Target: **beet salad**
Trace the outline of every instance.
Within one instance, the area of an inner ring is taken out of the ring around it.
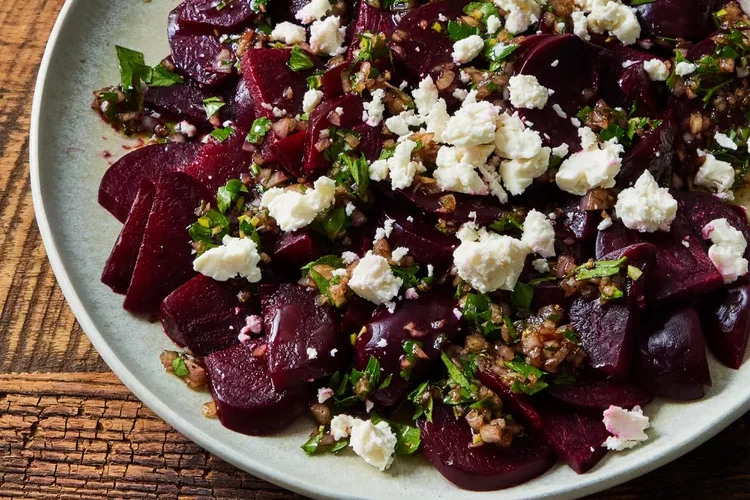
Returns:
[[[560,460],[582,475],[607,454],[649,444],[649,403],[654,396],[682,401],[700,399],[711,382],[706,349],[721,363],[736,370],[743,362],[750,324],[749,223],[742,201],[750,181],[750,21],[738,3],[708,0],[184,0],[165,20],[171,53],[156,65],[147,64],[141,51],[117,46],[120,83],[94,92],[93,108],[116,131],[143,141],[104,173],[98,202],[123,224],[101,280],[123,298],[126,311],[158,320],[177,348],[160,353],[163,367],[195,390],[207,390],[203,414],[242,434],[274,434],[303,417],[311,430],[299,453],[341,455],[340,460],[360,459],[384,472],[407,455],[422,454],[448,481],[470,490],[498,490],[534,479]]]

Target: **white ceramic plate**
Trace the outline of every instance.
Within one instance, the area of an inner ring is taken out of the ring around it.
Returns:
[[[199,406],[210,398],[207,394],[192,392],[174,377],[166,376],[158,360],[159,353],[172,345],[157,325],[133,318],[121,308],[122,299],[99,282],[100,272],[120,229],[120,224],[96,203],[99,181],[107,167],[104,150],[116,158],[124,154],[123,141],[89,109],[93,90],[118,81],[115,43],[145,52],[147,62],[154,64],[167,54],[166,27],[167,13],[177,2],[172,0],[137,1],[67,0],[53,31],[41,66],[33,106],[31,134],[31,179],[37,220],[50,261],[68,303],[101,356],[136,396],[177,430],[211,452],[246,471],[300,493],[319,498],[489,498],[520,499],[580,497],[619,484],[660,466],[700,445],[750,408],[750,362],[739,371],[729,370],[710,360],[714,386],[703,400],[688,404],[653,402],[645,411],[654,421],[647,444],[625,454],[610,453],[594,470],[580,476],[560,463],[544,475],[528,483],[504,491],[481,493],[461,491],[446,481],[420,457],[397,460],[389,472],[381,473],[347,451],[340,456],[307,457],[299,448],[313,424],[304,419],[278,437],[252,438],[225,430],[218,421],[202,418]]]

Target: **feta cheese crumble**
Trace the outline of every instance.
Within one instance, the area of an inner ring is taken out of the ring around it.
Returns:
[[[623,4],[618,0],[591,0],[587,3],[591,10],[587,18],[587,22],[588,30],[597,34],[601,34],[608,31],[620,40],[623,44],[628,45],[634,44],[640,36],[641,32],[641,28],[635,13],[635,9]]]
[[[495,123],[499,114],[497,108],[487,101],[468,103],[468,97],[463,105],[449,120],[442,135],[443,142],[456,146],[475,146],[492,143],[495,136]]]
[[[433,176],[438,186],[444,191],[450,191],[471,194],[484,195],[488,193],[488,189],[476,169],[479,165],[484,165],[494,148],[490,146],[477,146],[464,148],[447,146],[443,146],[438,151],[436,162],[437,168],[433,171]]]
[[[543,257],[551,257],[555,255],[554,243],[555,241],[555,233],[554,228],[550,220],[542,213],[532,209],[528,214],[524,222],[524,228],[521,240],[531,251],[538,254]]]
[[[379,305],[389,301],[398,295],[399,289],[403,284],[403,280],[395,276],[385,258],[368,252],[366,256],[361,259],[353,271],[348,284],[351,290],[359,296],[369,301]]]
[[[452,59],[457,64],[464,64],[474,59],[480,54],[484,47],[484,40],[478,35],[472,35],[468,37],[457,41],[453,45]]]
[[[306,352],[308,359],[313,360],[317,358],[318,354],[317,350],[315,348],[307,347]]]
[[[319,105],[322,100],[324,95],[322,91],[314,89],[310,89],[304,94],[303,99],[303,111],[309,114],[313,112],[315,108]]]
[[[400,264],[401,260],[408,254],[409,250],[408,248],[402,247],[398,247],[392,251],[391,255],[391,259],[394,263],[399,264]]]
[[[723,133],[717,132],[714,137],[717,144],[723,148],[737,151],[738,147],[734,141],[730,137]]]
[[[312,0],[295,14],[295,18],[299,20],[304,24],[309,24],[316,20],[322,19],[332,7],[329,0]]]
[[[741,232],[730,225],[725,217],[709,222],[702,230],[703,239],[710,239],[713,244],[708,251],[708,256],[716,268],[723,277],[725,283],[732,283],[748,272],[748,260],[744,258],[747,242]]]
[[[333,389],[332,389],[328,387],[318,388],[318,394],[317,399],[319,404],[323,404],[326,401],[332,397],[333,397],[334,393]]]
[[[615,138],[602,144],[598,144],[596,136],[590,128],[584,127],[577,130],[581,138],[582,150],[572,155],[561,164],[556,177],[556,184],[563,190],[572,194],[583,196],[589,190],[597,187],[610,188],[615,186],[615,177],[619,173],[622,161],[620,156],[624,151],[623,146],[617,143]]]
[[[532,265],[537,272],[545,274],[545,273],[549,273],[550,269],[549,264],[547,260],[543,258],[539,258],[532,261]]]
[[[542,109],[547,103],[550,93],[548,89],[540,84],[536,76],[530,75],[518,75],[510,77],[509,84],[510,100],[512,105],[517,108],[533,109],[534,108]]]
[[[494,0],[494,4],[506,12],[505,26],[508,32],[514,35],[519,34],[527,30],[531,24],[535,23],[539,20],[541,13],[541,4],[546,4],[546,1],[540,0]]]
[[[416,142],[409,140],[405,140],[396,146],[393,156],[385,160],[376,160],[369,167],[370,179],[376,181],[383,181],[390,175],[392,189],[402,189],[411,186],[417,173],[424,172],[426,169],[422,163],[411,160],[411,153],[417,146]]]
[[[603,421],[607,431],[614,435],[607,438],[602,446],[606,446],[609,450],[618,451],[632,448],[649,438],[644,431],[650,427],[649,418],[644,415],[640,406],[636,406],[631,410],[626,410],[617,406],[611,405],[603,414]]]
[[[281,41],[286,44],[290,45],[302,43],[306,41],[306,31],[304,27],[288,22],[281,22],[275,26],[270,35],[271,40]]]
[[[245,278],[252,284],[261,280],[261,271],[258,266],[260,258],[256,244],[249,238],[237,238],[227,235],[222,238],[222,245],[208,250],[196,258],[193,263],[194,270],[217,281],[225,281],[238,276]]]
[[[374,425],[370,420],[364,420],[339,413],[331,422],[331,435],[336,441],[350,436],[349,445],[353,451],[371,465],[382,471],[386,470],[393,462],[397,439],[390,426],[386,421],[381,421]]]
[[[677,202],[672,196],[667,188],[660,188],[649,171],[645,170],[633,186],[620,192],[615,207],[618,216],[626,227],[641,232],[655,232],[659,230],[668,232],[677,212]]]
[[[383,114],[385,110],[383,99],[385,96],[385,91],[382,89],[376,89],[371,92],[372,100],[369,102],[363,102],[363,120],[370,126],[374,127],[380,124],[383,118]]]
[[[643,66],[652,81],[666,81],[669,77],[669,71],[665,63],[658,59],[651,59],[643,63]]]
[[[477,231],[464,225],[457,235],[462,242],[453,253],[454,261],[460,277],[481,293],[486,293],[500,289],[505,290],[513,290],[523,269],[528,249],[525,244],[518,240],[506,235],[500,235],[482,228]]]
[[[535,178],[543,174],[549,166],[550,148],[542,147],[542,140],[538,133],[526,127],[517,114],[509,115],[504,112],[498,119],[494,143],[497,155],[508,160],[502,161],[499,168],[500,176],[505,186],[511,194],[518,195],[524,192],[526,188],[530,186]]]
[[[678,63],[675,68],[675,75],[683,77],[689,75],[695,72],[697,68],[695,64],[683,61]]]
[[[502,23],[498,17],[494,15],[492,15],[487,18],[486,23],[487,32],[490,34],[494,34],[502,28]]]
[[[286,232],[297,230],[310,224],[320,212],[327,210],[335,202],[335,183],[331,178],[321,177],[315,181],[313,189],[308,189],[305,193],[277,188],[271,188],[263,194],[261,205],[268,208],[270,216],[274,218],[281,229]]]
[[[713,154],[704,154],[704,162],[697,172],[694,178],[694,183],[699,186],[709,189],[715,192],[722,198],[732,200],[734,196],[731,189],[735,181],[735,173],[734,169],[730,163],[715,158]]]
[[[321,21],[315,21],[310,28],[310,47],[312,52],[316,54],[323,54],[331,56],[336,56],[346,51],[343,45],[346,32],[346,27],[341,27],[339,16],[330,16]]]

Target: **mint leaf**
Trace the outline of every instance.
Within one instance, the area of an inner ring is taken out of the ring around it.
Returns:
[[[211,118],[215,114],[226,104],[221,98],[217,97],[210,97],[203,100],[203,106],[206,113],[207,118]]]

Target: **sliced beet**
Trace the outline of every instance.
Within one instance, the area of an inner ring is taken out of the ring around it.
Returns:
[[[719,0],[656,0],[655,2],[643,4],[636,7],[637,14],[643,31],[642,35],[647,36],[675,38],[684,38],[692,40],[699,40],[705,37],[713,31],[715,27],[711,13],[723,3]]]
[[[628,302],[644,312],[647,305],[647,293],[655,264],[656,247],[648,243],[637,243],[639,244],[630,245],[614,251],[602,257],[601,260],[618,260],[626,256],[628,266],[633,266],[639,269],[642,273],[636,280],[628,279],[627,284],[626,291]]]
[[[404,15],[396,25],[391,44],[394,56],[414,78],[421,78],[433,70],[444,64],[453,64],[452,52],[454,43],[447,35],[447,23],[442,22],[440,32],[432,27],[442,19],[454,20],[464,15],[463,8],[470,2],[466,0],[438,0],[421,6]]]
[[[185,168],[184,172],[197,180],[212,193],[216,193],[217,189],[225,184],[229,179],[238,178],[244,173],[249,173],[249,168],[252,162],[252,154],[244,149],[246,133],[236,127],[231,136],[223,141],[212,138],[204,144],[199,154],[192,164]]]
[[[285,111],[293,116],[302,113],[302,104],[304,95],[308,88],[305,78],[312,74],[312,70],[298,71],[293,71],[288,65],[292,49],[277,49],[255,48],[246,51],[242,60],[242,74],[252,99],[256,116],[265,116],[273,121],[277,119],[272,112],[274,107]],[[317,61],[314,56],[308,55],[312,60]]]
[[[216,29],[221,32],[227,32],[238,31],[244,25],[248,23],[255,14],[252,8],[252,0],[230,0],[224,8],[218,9],[216,0],[188,0],[182,3],[183,7],[179,17],[179,21],[181,25],[195,25],[212,29]]]
[[[450,407],[439,405],[434,408],[432,423],[424,419],[417,421],[422,433],[423,453],[436,469],[447,479],[461,488],[474,491],[487,491],[501,489],[525,482],[544,473],[554,464],[555,459],[550,449],[542,443],[529,437],[516,437],[511,448],[504,448],[494,445],[472,447],[472,432],[464,418],[456,419]]]
[[[176,172],[162,175],[157,181],[153,204],[148,218],[142,243],[124,303],[124,308],[132,312],[147,313],[157,311],[162,300],[170,293],[195,275],[193,268],[193,250],[186,228],[195,221],[195,209],[200,205],[201,201],[210,199],[210,194],[194,179],[182,173]]]
[[[481,382],[500,396],[507,411],[516,417],[520,418],[524,423],[532,427],[537,428],[543,426],[543,420],[541,416],[532,404],[532,398],[526,394],[513,392],[504,384],[499,376],[486,367],[480,367],[479,376]]]
[[[142,179],[140,187],[129,214],[106,263],[102,274],[101,281],[117,293],[122,294],[126,293],[131,280],[140,248],[142,243],[147,221],[153,202],[155,189],[151,181],[147,179]]]
[[[666,85],[660,82],[653,81],[642,63],[655,59],[665,61],[662,57],[633,47],[617,44],[611,46],[613,67],[612,72],[616,77],[621,95],[611,96],[605,96],[610,106],[620,105],[625,109],[630,109],[635,105],[638,116],[645,116],[655,117],[667,101]]]
[[[750,331],[750,285],[736,285],[721,291],[699,306],[702,327],[706,342],[714,354],[722,363],[731,368],[738,369],[742,364]]]
[[[371,162],[377,160],[380,154],[382,147],[381,127],[373,127],[366,124],[362,124],[353,127],[353,130],[360,135],[360,141],[358,146],[358,150],[365,155],[366,159]]]
[[[216,95],[190,81],[165,87],[148,87],[144,94],[144,105],[148,108],[161,114],[167,119],[179,122],[185,120],[198,127],[205,128],[210,127],[203,104],[203,100]]]
[[[315,240],[311,232],[305,229],[301,229],[296,231],[283,233],[276,242],[274,248],[274,262],[278,261],[281,265],[294,267],[295,271],[306,264],[314,261],[323,255],[322,247]]]
[[[304,151],[303,168],[304,172],[308,174],[318,171],[329,165],[330,161],[326,160],[324,151],[319,151],[314,145],[320,141],[320,133],[332,126],[351,129],[363,123],[362,116],[363,109],[361,97],[355,94],[347,94],[338,98],[326,101],[321,104],[310,114]],[[344,113],[335,113],[338,117],[338,125],[330,123],[330,116],[339,107]]]
[[[100,183],[98,198],[99,203],[120,221],[125,222],[138,191],[144,178],[154,182],[163,174],[168,172],[181,171],[197,157],[201,144],[182,142],[169,142],[162,144],[154,144],[131,151],[114,163],[105,173]]]
[[[353,60],[356,52],[360,45],[358,36],[368,32],[374,34],[381,33],[390,34],[393,30],[395,26],[392,12],[371,6],[365,0],[359,4],[356,20],[350,24],[347,34],[347,42],[349,46],[347,57],[349,61]]]
[[[617,177],[617,186],[622,187],[631,187],[644,171],[648,170],[659,184],[669,183],[674,164],[677,160],[675,145],[678,134],[678,126],[670,116],[666,116],[660,125],[638,140],[634,146],[628,150],[623,159],[622,166]]]
[[[602,303],[599,299],[589,300],[578,298],[571,303],[569,314],[574,330],[579,336],[587,356],[587,362],[594,368],[604,374],[615,378],[622,379],[628,376],[632,359],[638,318],[638,311],[634,305],[625,303]]]
[[[321,78],[321,88],[324,94],[325,99],[331,99],[339,96],[344,93],[342,82],[342,72],[350,67],[350,63],[344,62],[326,70]]]
[[[534,129],[545,135],[546,143],[555,146],[566,142],[573,152],[580,150],[580,141],[576,127],[570,122],[585,105],[593,105],[602,93],[606,84],[605,77],[611,70],[611,58],[606,50],[586,42],[573,34],[549,37],[522,54],[515,66],[517,74],[535,75],[541,85],[556,90],[543,109],[518,109],[519,115],[534,123]],[[563,119],[553,108],[556,103],[567,117]]]
[[[446,269],[452,264],[453,254],[459,243],[455,237],[442,233],[436,229],[420,214],[409,215],[396,209],[386,208],[380,220],[381,224],[387,219],[393,219],[391,234],[388,238],[392,248],[403,247],[409,249],[409,255],[413,257],[415,261],[424,266],[429,264]]]
[[[384,406],[392,406],[403,396],[407,388],[407,381],[401,375],[400,361],[404,354],[403,342],[407,340],[423,341],[422,349],[432,362],[440,356],[441,340],[450,340],[460,329],[460,322],[453,313],[456,303],[454,299],[432,294],[424,294],[414,300],[404,300],[392,314],[385,306],[381,306],[373,315],[365,330],[357,339],[355,347],[357,368],[361,370],[366,367],[371,357],[375,357],[380,363],[383,380],[392,374],[392,380],[389,386],[373,394],[373,399]],[[428,363],[418,362],[412,370],[409,382],[413,382],[423,375]]]
[[[302,386],[282,391],[275,388],[269,375],[266,356],[256,356],[252,345],[239,344],[232,347],[212,353],[205,357],[204,361],[219,419],[223,425],[229,429],[248,435],[267,435],[281,430],[291,424],[306,410],[306,389]]]
[[[238,343],[238,337],[246,323],[246,319],[250,312],[247,306],[238,300],[236,291],[226,282],[218,282],[208,277],[199,274],[175,290],[165,298],[160,307],[160,317],[164,331],[177,345],[188,347],[195,355],[202,356],[233,346]]]
[[[532,310],[535,311],[545,306],[552,305],[558,305],[565,308],[567,303],[564,289],[560,286],[560,282],[556,281],[544,281],[534,286],[534,292],[532,300]]]
[[[469,222],[474,219],[472,213],[476,215],[476,223],[480,225],[487,225],[507,216],[511,212],[510,207],[499,202],[497,198],[489,196],[477,196],[458,193],[450,193],[456,200],[455,210],[450,211],[445,209],[444,205],[440,200],[443,194],[427,194],[411,189],[391,191],[389,187],[383,186],[380,192],[387,196],[391,196],[400,201],[405,201],[409,204],[430,215],[459,223]]]
[[[680,400],[689,400],[701,398],[704,394],[704,385],[711,385],[711,379],[706,357],[705,344],[699,317],[695,309],[690,306],[672,313],[652,318],[640,338],[635,372],[641,384],[648,390],[658,396]]]
[[[245,130],[249,130],[254,122],[256,116],[252,97],[244,79],[240,79],[237,84],[234,96],[229,101],[227,108],[228,108],[226,116],[231,121],[240,129]]]
[[[348,300],[345,314],[342,319],[341,326],[342,332],[347,335],[358,334],[363,327],[368,323],[377,307],[376,305],[358,296],[354,295]]]
[[[601,421],[602,412],[612,405],[632,410],[633,406],[644,406],[652,400],[653,396],[645,390],[626,381],[618,381],[588,374],[581,374],[574,384],[559,384],[550,386],[547,392],[550,397],[575,410],[586,412],[595,413]]]
[[[169,17],[168,32],[172,60],[176,67],[199,83],[206,85],[218,85],[227,79],[233,72],[234,55],[228,48],[219,42],[219,37],[213,33],[205,34],[197,33],[180,26],[178,19],[183,6],[181,4],[171,12]]]
[[[281,390],[291,387],[304,384],[309,381],[331,375],[339,365],[340,356],[332,355],[331,351],[339,347],[340,341],[337,322],[330,308],[317,303],[318,294],[302,285],[285,283],[277,285],[260,285],[258,290],[268,342],[268,372],[276,389]]]
[[[302,169],[302,162],[307,131],[301,131],[280,140],[275,140],[270,147],[271,153],[277,162],[290,174],[296,177],[301,177],[305,175]]]

